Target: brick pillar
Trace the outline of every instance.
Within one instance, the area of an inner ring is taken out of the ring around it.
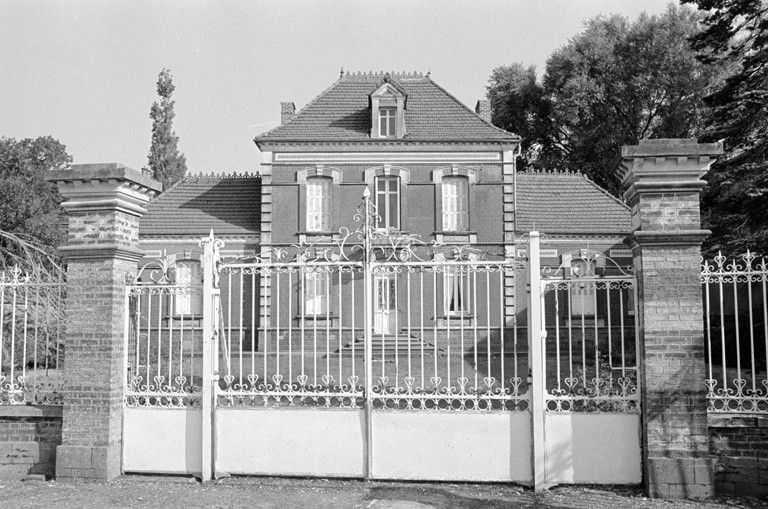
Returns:
[[[632,236],[634,263],[637,271],[640,337],[640,379],[642,395],[644,485],[649,496],[669,498],[702,498],[713,495],[713,466],[708,450],[705,347],[700,269],[701,243],[711,232],[701,229],[699,204],[700,192],[705,185],[701,178],[707,171],[714,157],[722,153],[722,144],[698,144],[695,139],[641,140],[639,145],[621,147],[624,169],[623,182],[628,188],[624,195],[626,203],[632,208]]]
[[[144,206],[161,188],[161,184],[142,174],[118,164],[73,165],[71,169],[52,171],[48,179],[57,183],[64,200],[62,205],[68,217],[68,242],[60,249],[67,259],[67,282],[64,399],[62,431],[62,444],[57,448],[56,473],[58,478],[88,478],[108,480],[121,474],[121,453],[123,393],[123,363],[125,312],[125,274],[134,271],[141,256],[138,247],[138,221],[145,211]]]

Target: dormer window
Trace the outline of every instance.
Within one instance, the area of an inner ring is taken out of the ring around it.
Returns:
[[[379,133],[380,137],[396,137],[396,115],[397,109],[393,107],[383,107],[379,109]]]
[[[407,97],[405,90],[387,74],[384,79],[384,83],[370,95],[371,127],[371,138],[403,138],[406,132],[405,119],[405,113]]]

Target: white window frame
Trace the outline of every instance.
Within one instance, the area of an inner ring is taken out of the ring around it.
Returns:
[[[303,278],[303,293],[302,297],[303,313],[305,317],[317,317],[326,316],[328,312],[328,302],[330,278],[329,273],[315,268],[309,268],[305,270]]]
[[[331,199],[332,179],[327,177],[310,177],[306,179],[306,231],[311,232],[328,232],[331,228],[330,222],[331,218]]]
[[[173,301],[173,315],[176,317],[202,316],[202,292],[194,292],[195,283],[200,280],[201,270],[201,262],[198,260],[184,260],[177,262],[175,269],[175,282],[176,286],[183,286],[192,288],[191,293],[175,294]]]
[[[396,125],[397,107],[384,106],[379,108],[379,136],[383,138],[391,138],[396,137]]]
[[[462,268],[458,267],[454,269],[446,267],[443,277],[443,307],[445,316],[452,317],[462,317],[469,316],[471,313],[469,292],[470,288],[469,280],[472,274],[466,267]],[[461,309],[451,309],[454,298],[459,300]]]
[[[468,178],[464,176],[444,176],[441,183],[442,191],[442,227],[443,231],[452,232],[460,232],[469,230],[469,189],[470,183]]]
[[[401,184],[399,176],[393,175],[383,175],[374,177],[374,200],[379,220],[376,225],[376,230],[400,230],[401,226]],[[388,182],[395,182],[396,186],[395,191],[390,191]],[[392,196],[396,196],[397,202],[397,207],[392,207]],[[379,184],[385,183],[383,190],[379,191]],[[385,201],[381,204],[380,196]]]

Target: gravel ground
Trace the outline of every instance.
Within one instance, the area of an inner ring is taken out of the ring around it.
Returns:
[[[66,482],[38,481],[0,482],[2,492],[1,507],[225,507],[284,508],[365,508],[377,509],[436,508],[640,508],[729,508],[768,507],[768,499],[737,497],[721,497],[705,502],[652,500],[644,497],[638,488],[612,487],[557,487],[539,495],[519,486],[496,484],[400,483],[339,480],[233,477],[202,485],[192,478],[147,476],[124,476],[108,483],[77,481]]]

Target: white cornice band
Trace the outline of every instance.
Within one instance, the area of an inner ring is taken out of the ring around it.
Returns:
[[[307,164],[328,163],[349,164],[353,163],[366,164],[421,163],[500,163],[502,159],[502,151],[495,152],[337,152],[291,152],[273,153],[272,163],[285,164]]]

